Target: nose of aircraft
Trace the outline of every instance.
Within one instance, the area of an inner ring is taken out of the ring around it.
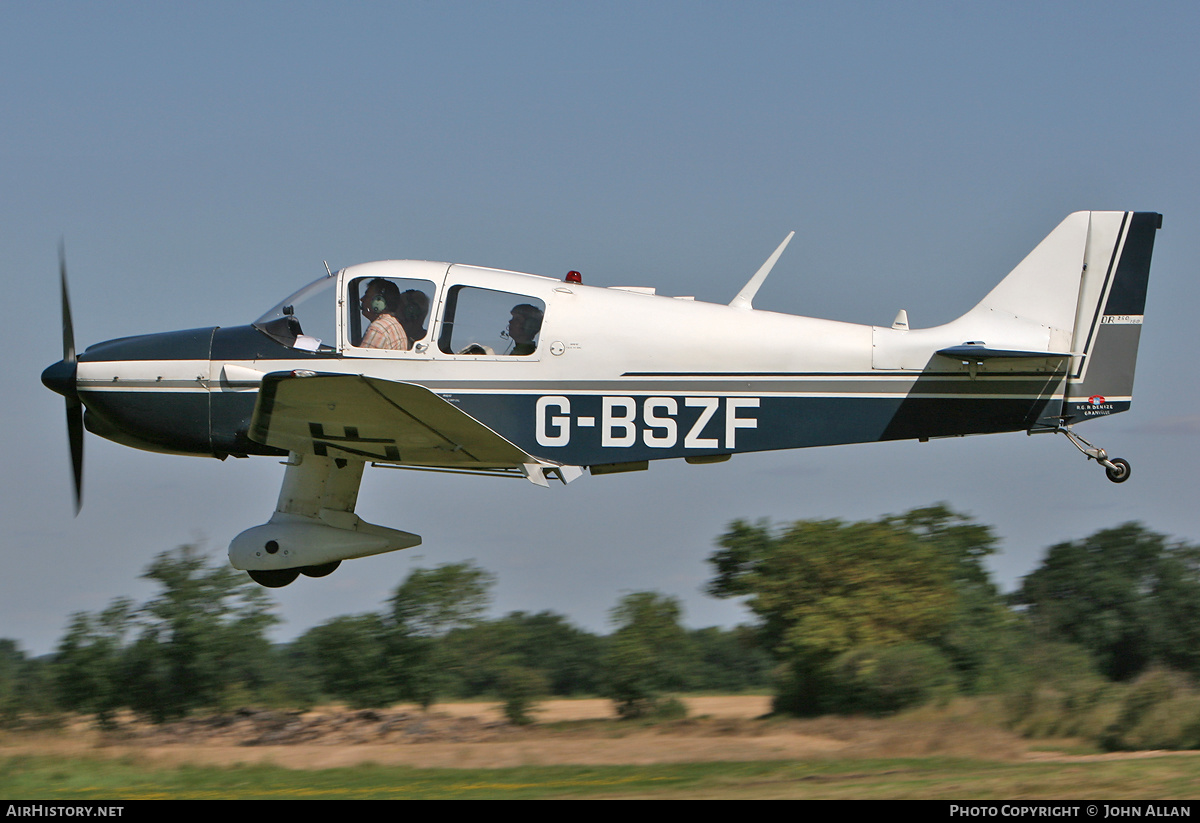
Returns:
[[[70,399],[77,398],[76,381],[77,363],[61,360],[46,368],[42,373],[41,380],[46,387],[59,394]]]
[[[83,446],[83,407],[76,388],[77,365],[72,344],[66,350],[64,359],[46,368],[42,374],[42,382],[47,388],[66,397],[66,408],[68,439],[72,462],[75,494],[75,512],[77,516],[81,507]]]

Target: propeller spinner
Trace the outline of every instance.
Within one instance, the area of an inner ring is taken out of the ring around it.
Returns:
[[[63,359],[42,371],[42,382],[48,388],[64,396],[66,400],[67,430],[73,470],[75,503],[75,513],[79,512],[82,502],[83,434],[83,405],[79,397],[76,386],[77,362],[67,280],[67,273],[64,247],[60,245],[59,254],[63,331]]]

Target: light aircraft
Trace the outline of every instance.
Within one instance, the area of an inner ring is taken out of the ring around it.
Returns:
[[[416,546],[419,536],[364,522],[353,512],[365,465],[521,477],[543,486],[582,475],[644,470],[651,460],[680,458],[696,464],[721,462],[740,452],[1015,431],[1062,433],[1116,483],[1127,481],[1131,467],[1075,434],[1073,424],[1129,409],[1151,257],[1161,214],[1117,211],[1072,213],[968,313],[944,326],[911,329],[903,309],[889,328],[756,310],[753,298],[793,235],[788,236],[727,306],[659,295],[649,286],[586,286],[577,272],[556,278],[456,264],[412,260],[373,262],[330,271],[248,325],[122,337],[75,352],[64,257],[60,252],[64,357],[41,375],[46,386],[65,396],[77,511],[81,497],[83,429],[125,445],[152,451],[223,458],[267,454],[286,458],[282,490],[270,521],[238,534],[229,547],[230,562],[260,584],[275,587],[331,573],[342,561]]]

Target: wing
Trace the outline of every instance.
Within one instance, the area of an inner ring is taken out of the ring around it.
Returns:
[[[295,452],[414,466],[475,469],[524,467],[542,462],[423,386],[356,375],[313,374],[308,377],[285,371],[264,376],[248,434],[253,441]]]

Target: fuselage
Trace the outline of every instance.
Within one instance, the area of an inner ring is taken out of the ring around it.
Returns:
[[[902,310],[891,327],[861,325],[754,310],[753,299],[787,239],[727,306],[659,295],[644,287],[592,288],[573,272],[564,280],[478,267],[422,261],[387,261],[348,267],[305,286],[249,325],[151,334],[102,342],[77,357],[63,260],[63,359],[43,371],[43,383],[65,397],[77,508],[82,494],[83,428],[125,445],[161,452],[212,456],[287,455],[283,483],[272,519],[242,532],[230,542],[230,562],[265,586],[286,586],[299,576],[324,577],[345,560],[414,547],[420,536],[363,521],[354,510],[367,463],[521,477],[544,487],[552,477],[567,484],[582,474],[640,470],[657,458],[716,463],[740,452],[1011,431],[1062,432],[1116,484],[1130,478],[1130,465],[1072,432],[1073,423],[1126,410],[1130,404],[1153,242],[1162,216],[1146,212],[1078,212],[1069,216],[969,312],[942,327],[911,329]]]
[[[79,357],[76,385],[90,431],[123,444],[156,451],[221,457],[282,453],[248,437],[262,376],[298,370],[335,374],[357,374],[425,386],[537,458],[568,465],[601,466],[670,458],[714,459],[738,452],[1027,429],[1060,409],[1064,365],[1061,358],[988,365],[983,379],[973,365],[934,352],[963,341],[966,332],[952,324],[933,329],[899,330],[738,308],[658,295],[647,289],[599,288],[533,275],[422,261],[390,261],[347,268],[327,280],[332,293],[324,303],[331,339],[316,345],[285,330],[296,315],[233,328],[208,328],[124,338],[92,346]],[[404,351],[358,348],[352,343],[362,324],[352,286],[369,278],[390,278],[401,284],[428,283],[432,296],[424,337]],[[536,304],[544,314],[533,353],[518,356],[493,349],[465,353],[453,339],[466,315],[450,318],[455,299],[476,289],[500,306]]]

